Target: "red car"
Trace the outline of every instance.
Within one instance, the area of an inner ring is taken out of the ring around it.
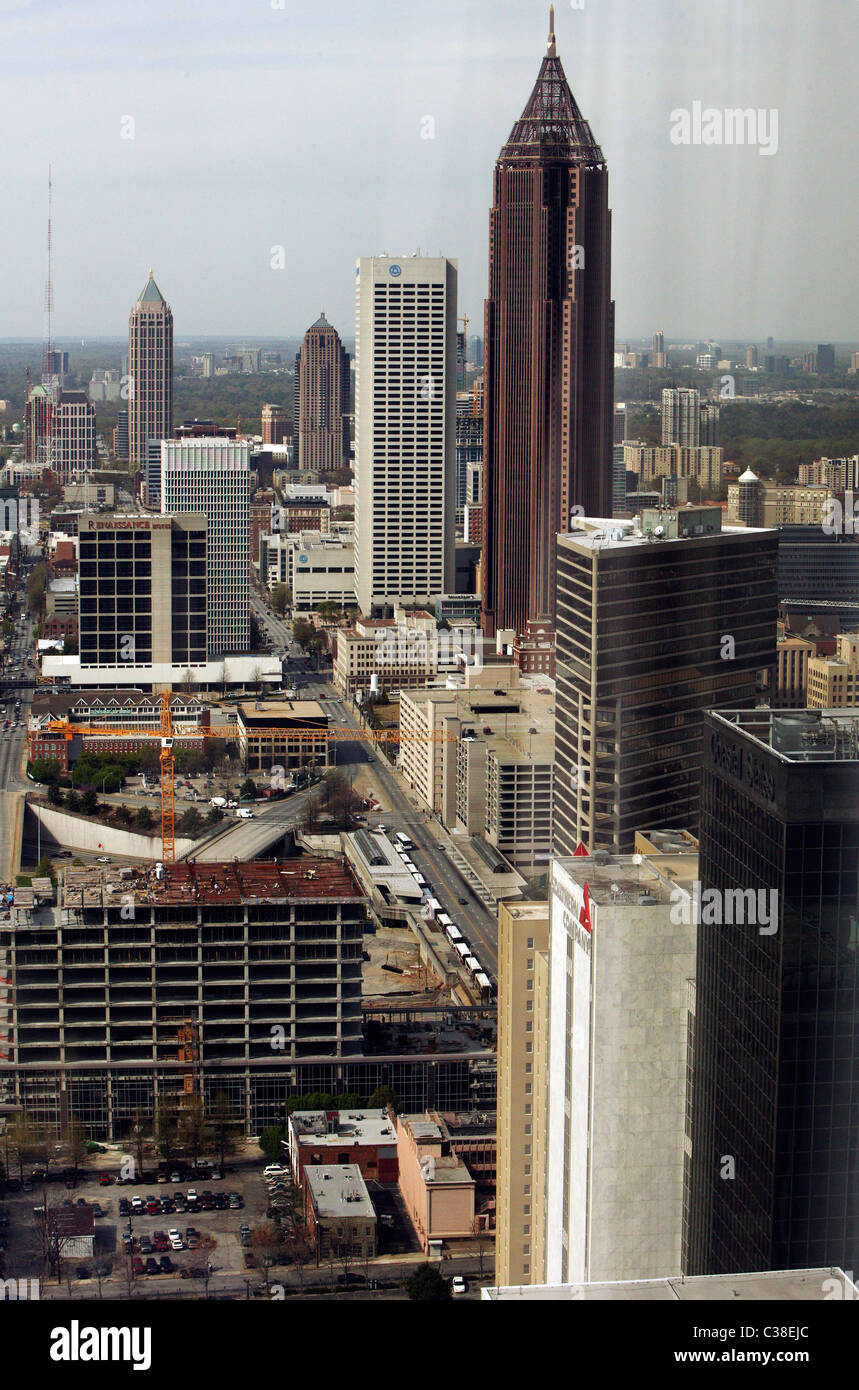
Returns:
[[[107,1173],[102,1173],[99,1177],[99,1185],[103,1186],[107,1186],[111,1185],[111,1178]]]
[[[152,1215],[160,1214],[160,1202],[152,1200],[146,1203],[146,1210],[147,1214]]]
[[[136,1256],[133,1260],[133,1274],[136,1276],[142,1276],[145,1272],[145,1268],[143,1260]]]

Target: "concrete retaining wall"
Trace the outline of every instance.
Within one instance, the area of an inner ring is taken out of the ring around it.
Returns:
[[[101,851],[135,859],[156,861],[162,857],[161,838],[105,826],[59,809],[28,802],[27,807],[40,823],[44,832],[60,845],[90,852]],[[176,838],[176,856],[184,855],[193,848],[195,842],[187,838]]]

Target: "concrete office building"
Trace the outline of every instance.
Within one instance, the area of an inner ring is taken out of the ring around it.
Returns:
[[[183,1095],[199,1096],[208,1111],[217,1095],[224,1093],[246,1134],[280,1121],[300,1061],[361,1054],[361,953],[367,905],[355,879],[341,861],[297,857],[283,862],[168,864],[158,868],[64,868],[56,893],[27,890],[0,926],[0,974],[10,983],[0,1096],[58,1136],[74,1116],[92,1137],[116,1139],[129,1134],[136,1112],[154,1115],[162,1098],[181,1107]]]
[[[482,575],[484,632],[490,637],[507,628],[521,634],[529,622],[553,623],[555,598],[554,548],[556,534],[567,529],[574,506],[594,515],[610,515],[612,504],[612,442],[614,303],[611,298],[611,215],[608,203],[608,171],[604,155],[576,102],[557,53],[552,9],[546,50],[533,90],[495,163],[489,238],[489,283],[485,309],[484,493]]]
[[[827,535],[819,525],[780,525],[778,529],[778,590],[780,599],[799,603],[803,601],[833,605],[846,603],[859,604],[859,534]]]
[[[554,843],[557,854],[572,854],[581,840],[590,851],[630,852],[636,827],[646,824],[696,828],[698,809],[698,763],[703,735],[702,709],[733,691],[733,705],[754,705],[762,671],[776,665],[776,533],[722,528],[719,507],[688,507],[678,510],[643,510],[640,523],[585,519],[582,528],[558,539],[558,597],[555,736]]]
[[[52,416],[51,466],[62,481],[82,472],[89,472],[97,460],[95,408],[84,391],[61,390],[58,395]]]
[[[759,527],[773,527],[779,525],[808,525],[821,526],[829,519],[834,497],[834,491],[828,486],[802,485],[783,485],[759,479],[752,469],[747,469],[736,482],[728,487],[726,520],[730,525],[742,524]]]
[[[681,1273],[690,986],[695,974],[695,929],[688,909],[697,872],[697,855],[679,840],[676,852],[607,858],[602,863],[586,857],[553,861],[550,890],[550,992],[545,1265],[534,1282],[646,1279]]]
[[[687,1177],[685,1269],[691,1274],[799,1268],[827,1264],[856,1270],[859,1259],[859,1174],[852,1147],[859,1123],[859,1084],[855,1063],[859,1042],[857,923],[859,919],[859,711],[775,711],[765,710],[709,710],[703,757],[700,832],[700,889],[725,906],[721,920],[727,923],[729,901],[742,902],[728,925],[699,925],[691,1145]]]
[[[849,708],[859,705],[859,633],[842,633],[836,637],[836,653],[832,656],[814,655],[807,661],[807,704],[809,708],[824,709]]]
[[[700,426],[701,404],[699,390],[692,388],[664,388],[662,394],[661,425],[661,441],[663,446],[674,444],[690,448],[698,448],[700,443]]]
[[[351,384],[350,357],[343,347],[339,335],[323,314],[305,333],[300,351],[295,357],[295,397],[298,407],[295,424],[298,449],[298,469],[319,472],[332,472],[348,466],[350,453],[349,417]]]
[[[261,431],[263,447],[284,443],[288,435],[289,423],[287,412],[284,407],[271,403],[264,403],[261,412]]]
[[[161,449],[161,510],[167,514],[191,512],[204,514],[208,527],[208,630],[209,656],[216,657],[250,650],[250,445],[246,442],[213,437],[195,437],[176,441],[163,439]]]
[[[652,336],[652,345],[650,357],[650,365],[656,369],[665,369],[668,364],[664,343],[664,335],[662,331],[655,331]]]
[[[498,1284],[527,1284],[542,1274],[545,1256],[545,1172],[548,1069],[548,903],[523,901],[498,905],[498,1050],[496,1260],[496,1276]]]
[[[108,671],[124,666],[129,673],[161,662],[175,669],[178,682],[186,669],[206,660],[207,525],[204,515],[191,513],[182,516],[100,515],[85,513],[79,519],[79,664],[82,671]],[[113,684],[113,676],[105,674],[104,681]]]
[[[807,697],[808,685],[808,667],[810,659],[816,655],[816,644],[799,636],[787,635],[778,637],[775,697],[772,703],[781,708],[805,708],[809,702]]]
[[[353,607],[355,603],[355,565],[354,542],[351,534],[324,534],[319,531],[308,530],[287,537],[289,552],[287,581],[292,591],[293,611],[297,613],[311,613],[322,603],[333,603],[341,607]]]
[[[129,323],[128,369],[128,416],[129,458],[132,465],[139,468],[145,464],[147,442],[151,439],[164,439],[173,433],[173,316],[150,271],[149,278],[131,312]]]
[[[427,604],[439,594],[454,591],[457,264],[445,258],[378,256],[359,260],[356,286],[355,491],[356,585],[360,611],[369,618],[400,602]]]

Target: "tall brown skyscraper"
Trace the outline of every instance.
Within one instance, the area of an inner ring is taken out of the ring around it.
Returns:
[[[522,632],[527,624],[555,620],[555,536],[569,529],[571,509],[578,504],[589,517],[611,515],[614,306],[610,296],[610,213],[608,205],[608,173],[603,155],[573,97],[556,51],[552,6],[548,46],[535,87],[495,165],[493,206],[490,213],[489,294],[485,308],[483,623],[488,636],[505,627]]]
[[[339,335],[323,314],[306,332],[300,353],[296,357],[296,386],[295,397],[297,412],[298,467],[302,470],[333,471],[349,465],[349,449],[350,358],[343,348]]]
[[[172,433],[173,399],[173,314],[157,286],[150,269],[148,281],[133,308],[129,319],[128,396],[129,457],[131,463],[141,467],[146,463],[147,440],[169,438]]]

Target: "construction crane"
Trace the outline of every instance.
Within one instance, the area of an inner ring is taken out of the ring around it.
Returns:
[[[154,729],[150,726],[120,726],[76,723],[65,719],[50,720],[44,728],[47,733],[59,734],[69,741],[78,736],[160,740],[161,817],[162,858],[166,863],[175,861],[175,807],[174,798],[175,764],[173,748],[175,737],[169,691],[161,693],[160,728]],[[404,742],[425,743],[443,743],[457,740],[459,735],[447,731],[405,732],[398,728],[372,730],[300,724],[295,726],[247,726],[243,731],[236,725],[206,725],[192,731],[183,731],[182,736],[207,739],[225,739],[234,741],[243,734],[248,739],[267,739],[273,742],[317,743],[321,741],[362,741],[382,745],[396,745]]]

